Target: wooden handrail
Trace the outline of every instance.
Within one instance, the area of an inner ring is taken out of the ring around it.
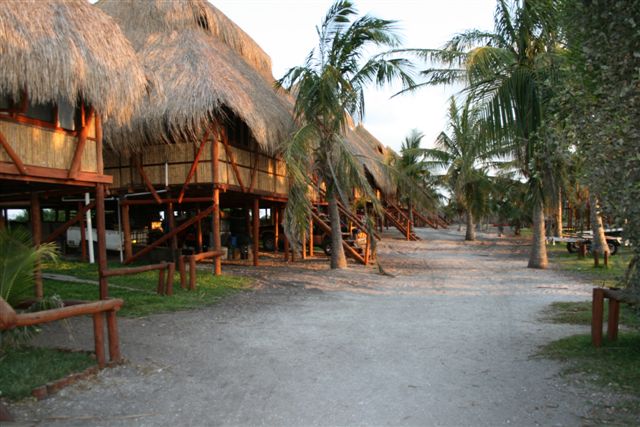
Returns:
[[[16,320],[15,327],[28,326],[55,321],[70,317],[93,314],[114,310],[119,310],[123,304],[123,299],[109,299],[88,303],[75,305],[30,313],[21,313],[17,315]]]
[[[136,274],[149,271],[158,270],[159,272],[157,291],[158,295],[166,295],[170,296],[173,295],[173,279],[175,268],[175,264],[172,262],[163,262],[158,264],[154,264],[136,267],[113,269],[105,270],[103,273],[103,277],[107,278],[109,277]],[[166,284],[165,281],[165,269],[167,271]]]

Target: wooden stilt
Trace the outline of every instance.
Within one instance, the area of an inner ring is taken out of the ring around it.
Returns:
[[[307,244],[306,233],[302,233],[302,235],[300,236],[302,244],[301,247],[301,259],[304,260],[307,258]]]
[[[608,268],[609,264],[609,257],[610,255],[608,251],[605,251],[604,253],[604,257],[603,261],[605,268]]]
[[[130,258],[133,254],[131,234],[130,218],[129,211],[129,205],[121,205],[121,213],[123,229],[124,239],[124,258],[126,259]]]
[[[87,237],[86,236],[86,226],[85,215],[82,215],[80,221],[80,225],[81,243],[80,241],[81,249],[81,260],[86,263],[88,260]],[[83,203],[78,203],[78,213],[83,209]]]
[[[280,207],[275,207],[271,209],[273,209],[274,223],[274,253],[278,253],[279,247],[279,239],[280,217]]]
[[[258,267],[259,263],[259,203],[259,199],[254,197],[253,204],[252,214],[253,230],[252,236],[253,246],[253,265]]]
[[[173,202],[169,202],[167,205],[166,213],[169,227],[169,231],[173,231],[175,228],[175,222]],[[178,247],[177,234],[174,234],[171,238],[171,244],[172,258],[175,263],[177,257]]]
[[[6,227],[6,222],[5,211],[4,209],[0,209],[0,230],[4,230]]]
[[[97,232],[98,254],[99,289],[100,299],[104,299],[108,298],[108,283],[105,274],[107,270],[106,234],[105,223],[104,187],[104,184],[96,184],[96,197],[95,201],[96,205],[96,224]]]
[[[203,243],[202,228],[202,224],[201,220],[198,220],[196,224],[197,226],[197,239],[196,243],[197,245],[197,251],[198,253],[203,252]],[[200,213],[200,208],[198,206],[197,210],[197,213]]]
[[[215,132],[212,145],[212,181],[214,185],[213,192],[213,198],[212,203],[213,207],[212,216],[212,225],[213,251],[221,251],[220,220],[220,216],[219,189],[218,185],[219,175],[219,150],[220,146],[217,137],[219,133]],[[222,275],[221,262],[221,257],[216,257],[214,260],[214,275]]]
[[[41,217],[40,202],[37,194],[34,191],[31,195],[31,211],[30,209],[32,232],[32,237],[33,243],[36,248],[40,245],[42,232],[41,229],[42,224],[41,221]],[[35,261],[34,270],[35,292],[36,299],[43,299],[43,286],[40,262],[39,259]]]
[[[594,267],[599,267],[599,253],[597,250],[593,250],[593,253]],[[594,249],[593,247],[592,249]]]
[[[167,279],[165,289],[165,295],[170,296],[174,295],[173,294],[173,285],[175,269],[175,263],[170,263],[168,264],[167,275]]]
[[[312,257],[314,256],[314,241],[313,224],[313,220],[310,216],[309,221],[309,256]]]

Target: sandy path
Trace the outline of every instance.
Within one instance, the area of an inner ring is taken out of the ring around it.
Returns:
[[[395,278],[379,275],[376,268],[353,267],[347,271],[331,272],[321,260],[301,263],[286,269],[267,266],[254,270],[235,265],[226,269],[259,276],[259,290],[237,295],[207,309],[120,321],[123,351],[130,361],[129,365],[103,371],[96,379],[73,386],[42,402],[18,404],[11,409],[23,421],[38,420],[47,425],[509,425],[581,425],[580,416],[587,412],[586,398],[557,379],[558,363],[532,358],[538,345],[582,329],[539,321],[540,313],[551,301],[588,298],[590,286],[562,276],[553,271],[526,270],[526,257],[508,242],[492,240],[464,245],[456,231],[421,230],[423,242],[407,242],[387,238],[378,246],[382,264]],[[74,323],[74,339],[81,346],[91,349],[90,323]],[[49,345],[69,339],[59,326],[46,338]]]

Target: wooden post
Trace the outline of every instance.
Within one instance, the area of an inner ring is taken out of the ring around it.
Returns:
[[[185,261],[185,257],[186,256],[182,255],[178,258],[178,266],[180,277],[180,287],[183,289],[187,288],[186,287],[186,280]]]
[[[614,298],[613,299],[610,295],[608,309],[609,307],[608,318],[607,333],[607,337],[609,341],[613,341],[617,339],[620,305],[619,301]]]
[[[219,143],[217,137],[217,132],[213,132],[212,153],[212,181],[214,186],[213,191],[213,202],[212,222],[213,250],[220,251],[222,247],[221,245],[220,226],[220,216],[219,189],[218,185],[219,173]],[[222,275],[221,264],[221,257],[216,257],[214,260],[214,275]]]
[[[31,197],[31,211],[30,209],[32,232],[32,237],[33,243],[36,248],[41,244],[41,217],[40,202],[37,193],[32,192]],[[43,286],[41,268],[39,259],[37,259],[34,266],[35,295],[36,299],[43,299]]]
[[[169,229],[169,231],[173,231],[175,228],[175,221],[173,203],[169,202],[167,205],[166,213]],[[178,245],[177,236],[178,235],[174,234],[171,239],[171,244],[172,258],[175,263],[178,250]]]
[[[301,236],[301,259],[304,260],[307,258],[307,246],[306,233],[303,232]]]
[[[85,215],[82,215],[80,220],[81,248],[81,259],[83,262],[87,262],[88,258],[87,244],[86,229]],[[83,205],[79,201],[78,206],[78,213],[82,210]]]
[[[202,229],[202,225],[201,220],[198,220],[196,224],[197,226],[197,249],[198,253],[203,252],[203,242]],[[200,213],[200,209],[198,206],[197,211],[198,215]]]
[[[411,236],[411,223],[409,219],[407,219],[406,232],[406,240],[409,241]]]
[[[124,258],[126,259],[130,258],[133,254],[131,234],[130,218],[129,211],[129,205],[124,203],[121,207],[121,213],[123,229],[124,239]]]
[[[173,294],[173,285],[175,270],[175,263],[169,263],[168,265],[167,280],[165,290],[165,295],[172,296]]]
[[[594,267],[598,268],[599,266],[599,252],[593,248],[593,253]]]
[[[314,256],[314,242],[313,225],[313,221],[311,217],[309,219],[309,256],[312,257]]]
[[[189,266],[190,264],[189,270],[190,268],[189,274],[190,272],[189,290],[194,291],[196,288],[196,261],[195,256],[191,255],[190,257],[189,255]]]
[[[259,200],[256,196],[253,201],[252,217],[253,227],[252,239],[253,243],[253,265],[258,267],[259,263],[259,204]]]
[[[579,248],[578,254],[578,258],[581,259],[585,258],[587,251],[587,246],[585,242],[581,242]]]
[[[163,268],[159,270],[159,273],[157,287],[157,294],[160,295],[164,295],[165,279],[165,273],[164,268]]]
[[[274,253],[278,253],[279,245],[279,238],[280,216],[280,207],[279,206],[271,209],[273,209],[274,223]]]
[[[104,191],[104,184],[96,184],[96,197],[95,201],[96,205],[96,224],[97,232],[98,254],[99,289],[100,299],[106,299],[108,296],[108,283],[105,274],[107,267],[106,239],[105,220]]]
[[[96,359],[99,367],[104,368],[106,364],[105,362],[104,341],[104,325],[103,314],[100,312],[93,314],[94,339]]]
[[[602,343],[603,310],[604,302],[604,290],[601,288],[593,288],[592,315],[592,322],[591,326],[592,344],[596,347],[600,347]]]
[[[121,361],[121,357],[119,343],[119,337],[117,325],[116,312],[115,310],[111,310],[106,312],[107,322],[107,326],[109,345],[109,353],[110,361],[116,363]]]
[[[609,251],[605,251],[604,254],[604,260],[603,260],[605,268],[608,268],[609,264],[609,255],[610,257]]]
[[[6,224],[5,211],[4,209],[0,209],[0,230],[4,230],[6,228]]]

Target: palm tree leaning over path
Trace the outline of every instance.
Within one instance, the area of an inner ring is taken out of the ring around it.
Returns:
[[[363,89],[370,83],[383,85],[399,77],[405,87],[414,84],[409,72],[411,67],[408,61],[400,58],[388,59],[381,55],[365,58],[366,51],[372,48],[394,48],[400,43],[395,32],[395,22],[372,17],[368,15],[356,18],[357,11],[349,0],[334,2],[317,31],[319,39],[317,48],[310,52],[303,65],[291,68],[276,84],[294,94],[295,100],[294,112],[299,128],[285,147],[283,155],[291,182],[287,207],[285,213],[285,230],[289,237],[300,236],[303,230],[308,230],[310,203],[309,187],[325,184],[332,235],[331,268],[346,268],[347,264],[343,249],[338,204],[340,198],[346,206],[353,189],[358,188],[369,199],[375,202],[375,197],[368,183],[361,165],[348,150],[344,138],[350,115],[359,121],[363,118],[365,106]]]
[[[532,268],[547,268],[547,258],[545,242],[544,201],[548,187],[545,177],[544,138],[540,133],[544,119],[546,94],[540,84],[554,73],[556,61],[555,48],[557,35],[553,0],[498,0],[494,21],[494,32],[470,30],[455,36],[442,49],[416,51],[422,56],[435,63],[435,67],[422,71],[428,81],[415,87],[461,82],[467,85],[465,90],[482,107],[484,118],[494,139],[503,143],[517,161],[520,172],[528,181],[533,201],[533,242],[528,266]]]
[[[487,154],[486,145],[481,139],[483,134],[480,128],[479,112],[471,107],[469,99],[462,107],[458,108],[455,98],[451,97],[448,115],[450,134],[443,132],[439,135],[436,141],[436,147],[432,149],[425,149],[426,164],[432,171],[445,170],[443,182],[451,192],[457,203],[464,210],[466,217],[466,229],[465,240],[475,241],[475,219],[486,213],[488,202],[488,193],[490,184],[486,170],[483,164],[486,160]]]

